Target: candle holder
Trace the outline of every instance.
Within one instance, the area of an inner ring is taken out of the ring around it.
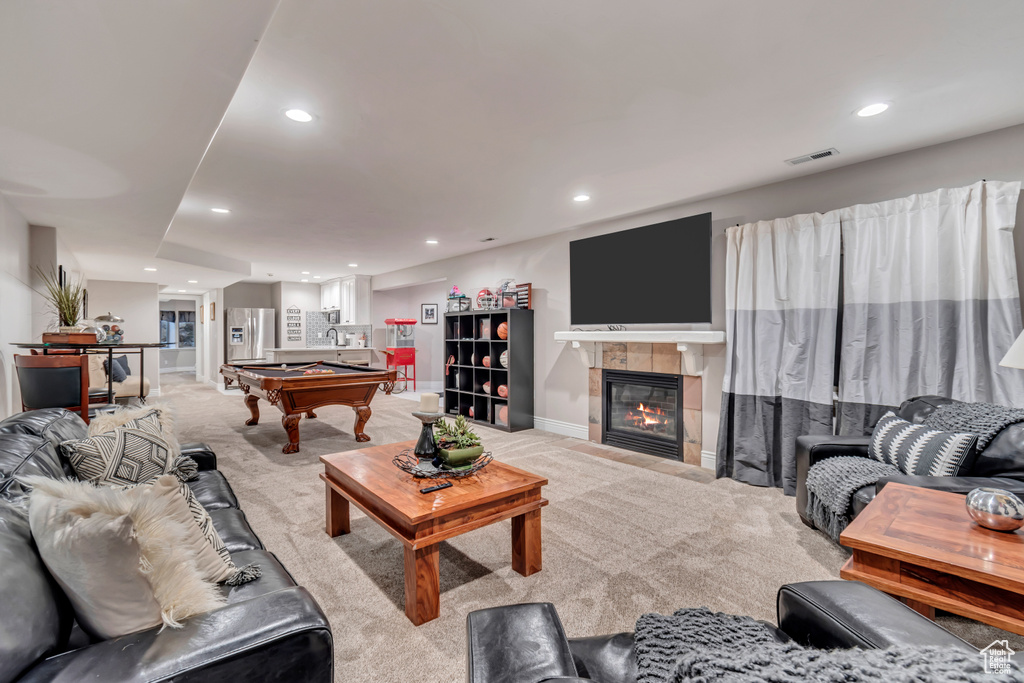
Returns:
[[[438,450],[433,430],[433,425],[436,420],[443,417],[444,413],[432,413],[415,411],[411,414],[422,422],[422,429],[413,452],[420,460],[432,460],[438,455]]]

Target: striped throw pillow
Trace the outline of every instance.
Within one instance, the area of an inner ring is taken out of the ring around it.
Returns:
[[[905,474],[929,476],[959,476],[967,472],[973,463],[976,453],[974,448],[977,438],[975,434],[937,431],[922,425],[917,425],[900,418],[890,410],[879,420],[874,429],[869,447],[869,455],[876,460],[896,466]]]

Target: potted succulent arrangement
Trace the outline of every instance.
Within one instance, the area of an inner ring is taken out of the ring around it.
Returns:
[[[460,414],[452,425],[440,417],[435,424],[438,453],[441,466],[453,469],[471,466],[483,453],[484,449],[480,442],[480,438],[470,429],[465,417]]]
[[[44,297],[49,303],[58,319],[59,333],[43,333],[43,343],[96,343],[96,333],[82,333],[79,323],[81,317],[84,291],[80,281],[68,282],[60,277],[56,271],[51,268],[49,272],[35,268],[45,287]]]

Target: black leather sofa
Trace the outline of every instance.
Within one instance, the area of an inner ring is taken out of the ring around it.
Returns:
[[[18,480],[25,475],[73,476],[72,470],[54,447],[63,440],[84,437],[88,428],[75,413],[57,408],[22,413],[0,421],[0,683],[112,681],[216,681],[308,681],[329,683],[333,676],[333,642],[329,622],[311,595],[296,583],[274,555],[266,550],[249,525],[227,480],[217,469],[216,455],[204,444],[184,444],[182,450],[199,464],[199,478],[189,484],[210,515],[238,567],[254,562],[262,566],[262,578],[236,587],[221,586],[229,602],[223,608],[187,619],[182,629],[155,628],[106,641],[92,642],[76,624],[71,606],[36,552],[28,524],[26,489]]]
[[[565,634],[554,606],[549,603],[532,603],[484,609],[470,613],[467,620],[468,649],[467,676],[468,683],[516,683],[569,682],[635,683],[637,676],[632,633],[569,639]],[[781,642],[795,641],[803,645],[822,649],[933,646],[957,649],[977,655],[977,649],[896,600],[860,582],[822,581],[783,585],[777,596],[777,626],[767,624]]]
[[[967,477],[938,477],[903,475],[882,479],[876,484],[863,487],[852,496],[848,513],[851,520],[858,515],[887,483],[894,482],[963,494],[981,486],[1005,489],[1024,496],[1024,422],[1005,427],[977,457]],[[811,466],[826,458],[840,456],[868,457],[869,436],[805,436],[797,437],[796,457],[797,471],[796,505],[799,516],[806,525],[814,528],[813,522],[807,515],[807,473]],[[937,407],[953,402],[952,399],[938,396],[923,396],[910,399],[902,403],[897,412],[900,417],[914,423],[920,423]]]

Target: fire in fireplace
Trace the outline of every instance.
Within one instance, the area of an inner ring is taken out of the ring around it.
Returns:
[[[683,456],[682,376],[617,370],[603,370],[603,388],[602,443],[681,460]]]

